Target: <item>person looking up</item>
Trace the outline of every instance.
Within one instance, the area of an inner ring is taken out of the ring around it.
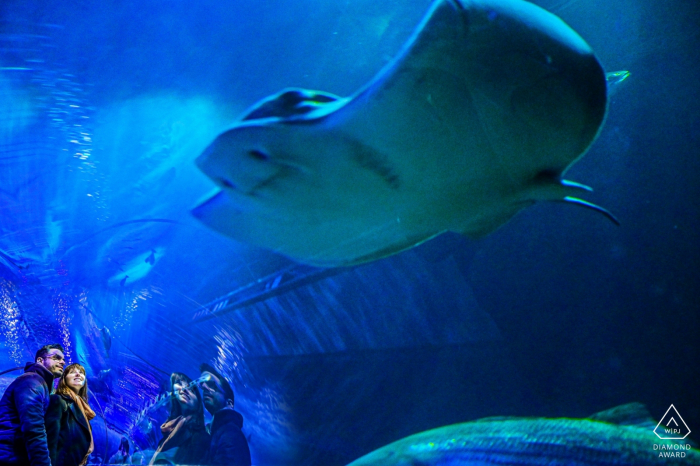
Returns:
[[[228,381],[210,365],[202,363],[200,370],[206,379],[202,384],[202,389],[205,408],[213,417],[209,427],[211,442],[208,455],[206,459],[206,464],[214,465],[239,466],[251,466],[251,461],[248,443],[242,431],[243,421],[242,415],[234,409],[234,393]]]
[[[67,366],[59,381],[55,394],[51,395],[48,409],[45,418],[49,452],[52,466],[79,466],[87,464],[90,454],[94,449],[94,444],[90,422],[96,416],[88,403],[88,389],[85,368],[79,364],[75,363]]]
[[[206,431],[204,423],[204,410],[201,396],[196,385],[191,386],[192,380],[186,375],[175,371],[170,378],[170,390],[172,394],[168,419],[160,426],[163,437],[159,443],[158,447],[148,465],[163,464],[171,464],[195,465],[206,464],[201,461],[207,454],[209,443],[209,435]]]
[[[36,351],[34,363],[26,363],[23,374],[16,378],[7,388],[0,401],[0,466],[51,466],[46,433],[44,416],[48,407],[54,379],[62,375],[65,363],[63,349],[60,344],[49,344]]]

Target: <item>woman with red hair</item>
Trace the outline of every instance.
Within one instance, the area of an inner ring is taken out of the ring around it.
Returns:
[[[52,466],[79,466],[87,464],[90,454],[94,449],[94,445],[90,421],[96,416],[88,403],[88,396],[87,379],[84,367],[76,363],[66,367],[61,377],[55,393],[51,397],[45,420],[49,451]]]

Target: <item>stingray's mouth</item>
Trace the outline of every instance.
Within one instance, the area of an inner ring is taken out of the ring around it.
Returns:
[[[212,178],[216,185],[228,192],[234,192],[238,194],[242,194],[248,196],[260,196],[265,189],[272,186],[281,179],[285,177],[288,167],[280,167],[276,172],[269,176],[263,179],[257,180],[254,183],[249,180],[242,182],[236,182],[224,176],[217,176]]]

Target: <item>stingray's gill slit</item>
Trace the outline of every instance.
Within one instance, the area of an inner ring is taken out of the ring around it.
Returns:
[[[222,177],[217,177],[217,184],[225,188],[232,189],[236,189],[236,187],[234,183],[227,179]]]
[[[255,159],[257,159],[262,161],[266,161],[270,159],[270,155],[265,152],[261,150],[256,149],[248,150],[248,154]]]

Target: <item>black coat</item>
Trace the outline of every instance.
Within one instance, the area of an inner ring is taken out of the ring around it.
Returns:
[[[184,429],[186,429],[182,436],[180,436],[177,442],[170,442],[164,452],[163,456],[170,458],[167,460],[161,459],[160,461],[156,460],[155,464],[170,464],[195,465],[206,464],[201,461],[206,457],[210,441],[209,435],[203,425],[197,427],[192,423]],[[177,451],[171,456],[167,452],[177,447]],[[164,443],[167,438],[167,434],[160,441],[158,446]]]
[[[50,398],[50,402],[45,418],[49,452],[52,466],[77,466],[83,461],[89,449],[91,437],[88,421],[80,409],[70,397],[54,393]]]
[[[49,404],[49,397],[54,378],[53,374],[41,365],[34,363],[27,363],[24,374],[21,375],[8,386],[0,401],[0,466],[13,465],[50,466],[50,462],[44,420],[44,416]]]
[[[250,466],[251,462],[250,453],[247,441],[242,431],[243,421],[242,415],[233,409],[225,408],[215,414],[210,426],[211,442],[209,453],[206,463],[210,465],[241,466]]]

